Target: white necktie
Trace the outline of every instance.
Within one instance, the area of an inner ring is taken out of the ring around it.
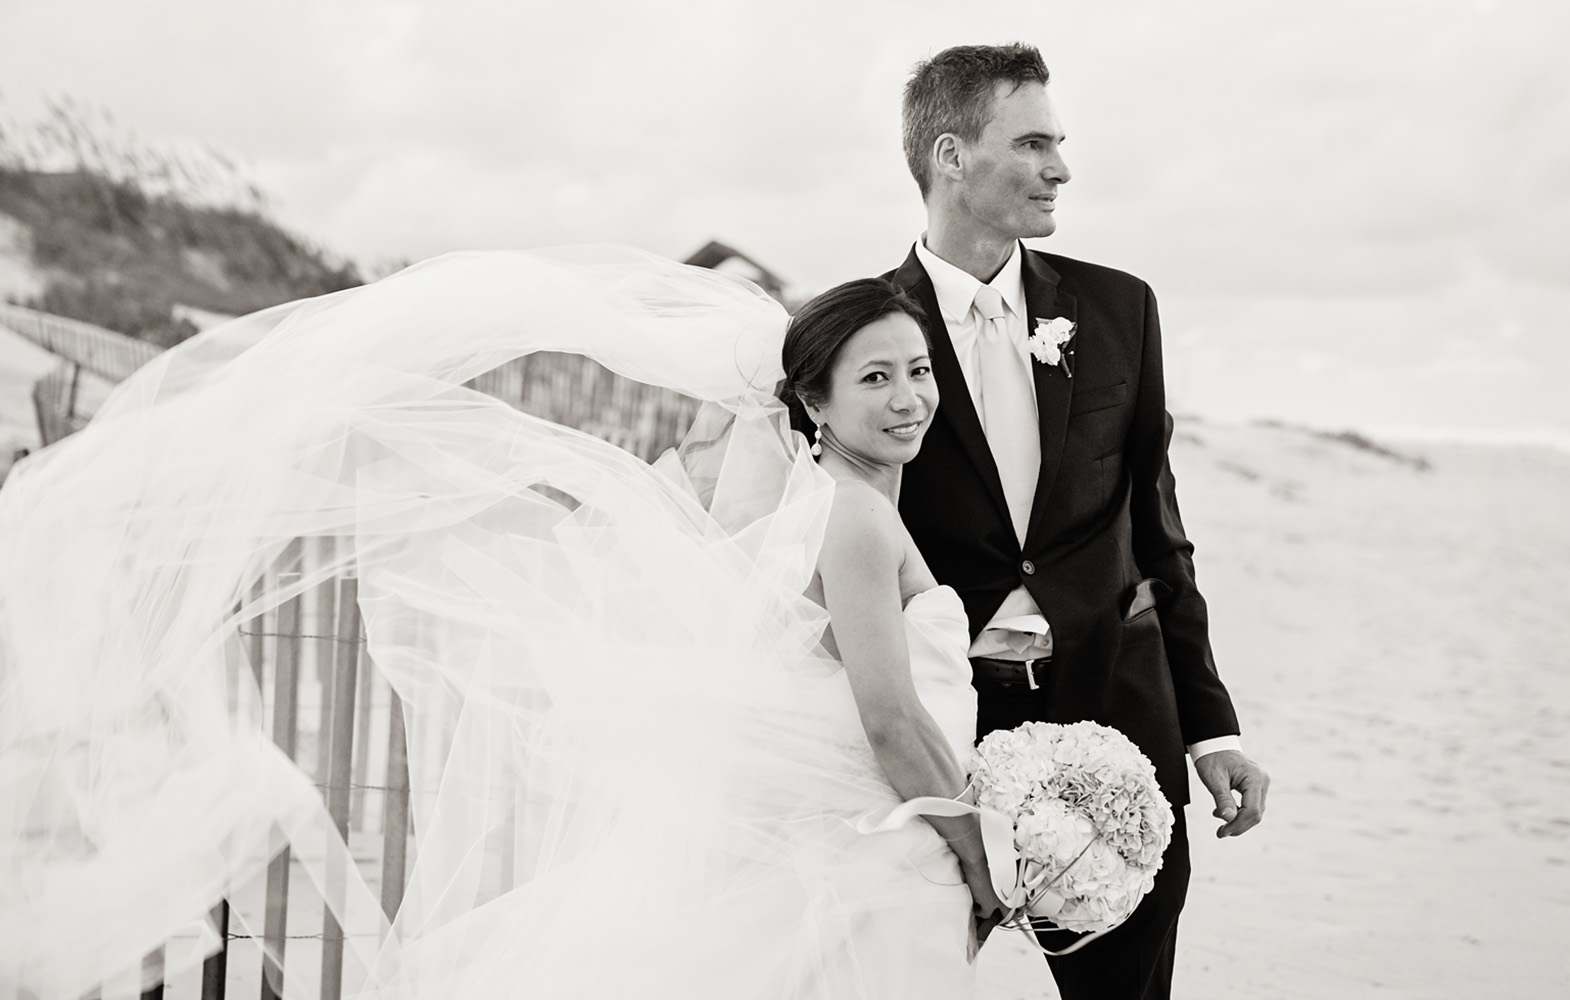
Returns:
[[[1016,536],[1023,544],[1040,468],[1040,446],[1036,404],[1027,359],[1007,334],[1003,296],[991,286],[981,285],[975,294],[974,309],[979,315],[978,353],[983,425],[1000,477]]]

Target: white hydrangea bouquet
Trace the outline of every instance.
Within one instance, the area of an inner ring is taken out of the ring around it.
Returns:
[[[991,732],[979,744],[972,779],[977,807],[999,813],[1012,821],[1019,862],[1008,924],[1034,930],[1045,924],[1076,932],[1106,931],[1125,921],[1152,886],[1170,838],[1175,816],[1157,784],[1154,766],[1130,740],[1116,729],[1086,721],[1067,725],[1028,721],[1016,729]]]
[[[1124,735],[1114,728],[1090,722],[1066,724],[1027,722],[1015,729],[990,732],[977,747],[970,785],[962,799],[974,792],[974,805],[955,799],[925,797],[907,800],[877,823],[862,823],[863,832],[874,833],[902,826],[918,815],[945,816],[978,813],[995,889],[1009,910],[1001,925],[1030,932],[1054,928],[1089,934],[1053,956],[1071,953],[1126,920],[1152,887],[1171,837],[1174,813],[1158,787],[1153,763]]]

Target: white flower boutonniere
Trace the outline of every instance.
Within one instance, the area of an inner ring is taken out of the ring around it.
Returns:
[[[1037,318],[1034,332],[1027,339],[1028,348],[1038,362],[1051,366],[1061,365],[1066,375],[1072,378],[1072,369],[1066,361],[1064,355],[1064,348],[1077,332],[1077,324],[1064,317],[1055,317],[1050,319]]]

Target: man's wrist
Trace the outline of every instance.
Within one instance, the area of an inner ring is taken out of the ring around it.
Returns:
[[[1228,750],[1242,751],[1241,739],[1239,735],[1228,735],[1195,742],[1187,746],[1187,751],[1191,759],[1196,762],[1201,758],[1212,753]]]

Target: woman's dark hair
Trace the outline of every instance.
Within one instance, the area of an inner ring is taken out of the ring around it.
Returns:
[[[902,313],[914,319],[927,340],[925,312],[913,298],[885,278],[864,278],[841,284],[811,299],[794,314],[786,330],[781,356],[785,375],[775,393],[788,406],[792,428],[812,438],[816,426],[807,414],[804,405],[819,406],[828,399],[833,366],[843,346],[855,333],[886,315]]]

